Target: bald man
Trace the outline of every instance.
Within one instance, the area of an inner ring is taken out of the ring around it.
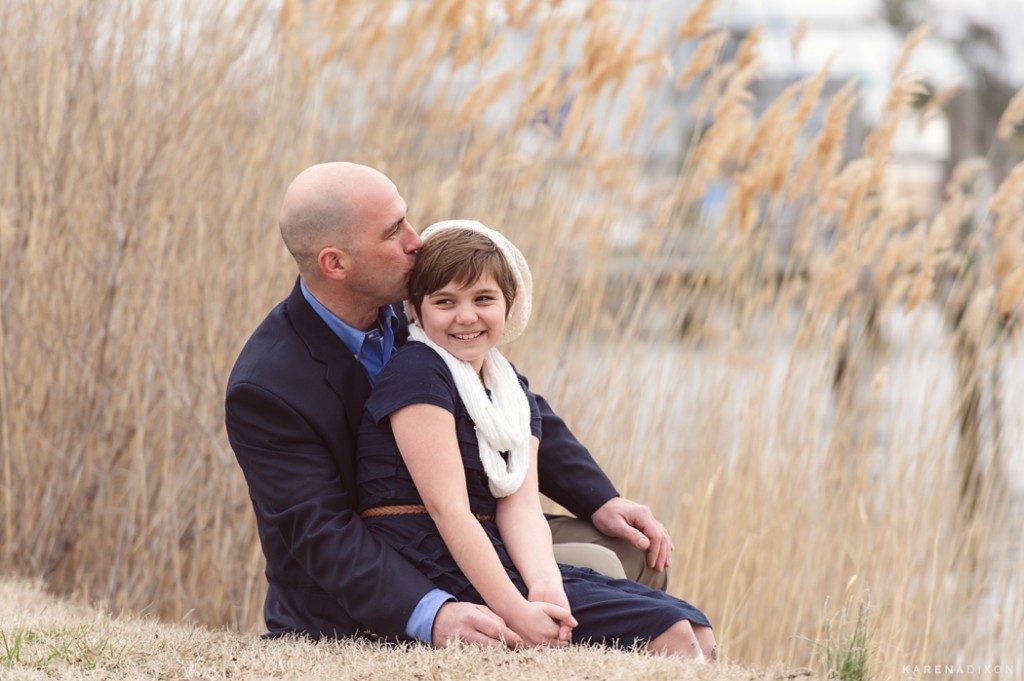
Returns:
[[[281,237],[297,265],[299,275],[291,294],[267,315],[244,346],[228,379],[225,428],[249,488],[266,563],[268,586],[264,614],[270,637],[293,633],[318,638],[342,638],[368,633],[394,640],[416,639],[442,647],[454,639],[494,645],[519,645],[519,637],[496,615],[483,606],[455,601],[392,549],[375,540],[356,513],[356,437],[367,397],[381,368],[407,337],[406,321],[397,302],[405,298],[407,278],[422,243],[407,218],[407,205],[392,180],[370,167],[336,161],[313,166],[298,174],[286,191],[280,214]],[[647,507],[622,498],[591,456],[538,395],[543,423],[538,469],[542,492],[578,517],[551,520],[556,543],[570,538],[583,554],[577,564],[611,559],[605,572],[618,571],[661,588],[673,544]],[[558,559],[574,562],[565,552]]]

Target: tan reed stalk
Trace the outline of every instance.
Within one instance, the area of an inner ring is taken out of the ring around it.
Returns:
[[[758,49],[764,32],[762,27],[756,27],[748,33],[737,49],[737,54],[735,60],[737,67],[741,70],[749,66],[756,65],[758,58]]]
[[[905,70],[913,54],[917,49],[929,36],[932,30],[930,26],[926,25],[921,25],[909,34],[902,44],[900,52],[895,62],[891,71],[891,77],[894,82],[898,80],[905,75]]]
[[[987,204],[988,211],[996,216],[992,230],[993,238],[999,240],[1003,238],[1010,232],[1024,210],[1024,170],[1024,162],[1020,162],[999,185]]]
[[[1024,294],[1024,265],[1017,265],[1005,278],[1002,282],[995,301],[996,308],[1000,315],[1008,317],[1017,311]]]
[[[701,0],[690,12],[681,23],[676,36],[679,41],[700,36],[710,30],[711,27],[708,21],[716,3],[715,0]]]
[[[961,83],[951,83],[941,88],[930,96],[925,104],[921,109],[919,113],[917,126],[918,132],[922,132],[927,126],[939,113],[953,97],[959,93],[962,87]]]
[[[922,92],[920,76],[916,75],[902,76],[895,81],[885,104],[882,123],[868,135],[863,146],[863,153],[872,158],[872,185],[878,185],[884,173],[895,133],[907,110],[912,97]],[[908,39],[906,45],[911,45],[912,41]]]
[[[637,85],[633,90],[628,103],[628,108],[624,116],[619,129],[619,136],[621,140],[628,143],[634,136],[642,121],[642,118],[646,108],[649,89],[641,85]]]
[[[833,98],[826,111],[823,125],[821,130],[808,146],[806,153],[789,185],[786,197],[787,201],[793,201],[810,189],[818,191],[834,178],[841,160],[842,143],[845,136],[847,120],[855,103],[855,82],[848,82]],[[812,183],[812,174],[816,179]]]
[[[806,18],[801,18],[794,28],[790,36],[790,46],[791,52],[794,56],[799,53],[799,49],[807,35],[809,28],[809,20]]]
[[[471,91],[458,111],[456,121],[458,125],[463,126],[480,117],[486,109],[508,90],[516,76],[516,70],[510,67],[481,82]]]
[[[831,57],[815,76],[808,79],[803,87],[800,100],[793,115],[793,122],[797,128],[803,126],[818,103],[823,87],[831,69],[833,59]]]
[[[928,227],[924,251],[918,271],[914,278],[907,296],[906,308],[909,312],[919,305],[932,295],[935,291],[937,270],[945,261],[948,256],[952,241],[949,227],[943,214],[939,213]]]
[[[996,135],[998,139],[1005,141],[1009,139],[1013,134],[1016,128],[1024,118],[1024,89],[1014,95],[1001,116],[998,122]]]
[[[750,137],[749,146],[739,161],[744,164],[750,163],[752,158],[763,149],[769,146],[774,137],[772,133],[780,128],[784,122],[788,123],[791,105],[797,93],[802,87],[802,83],[795,83],[784,89],[774,100],[761,116]]]
[[[676,90],[683,90],[695,79],[707,71],[715,62],[729,35],[725,32],[718,32],[701,40],[693,57],[684,70],[680,72],[675,81]]]

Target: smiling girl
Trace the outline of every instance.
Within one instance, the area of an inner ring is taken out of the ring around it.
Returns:
[[[571,642],[601,643],[626,648],[637,646],[698,659],[715,659],[715,641],[707,618],[691,605],[641,584],[554,562],[550,530],[542,512],[537,475],[537,451],[541,434],[538,407],[525,382],[495,347],[522,334],[531,311],[532,281],[524,256],[499,233],[473,221],[446,221],[427,228],[421,236],[424,242],[409,281],[410,339],[380,373],[359,435],[359,510],[371,532],[413,561],[435,585],[459,599],[488,606],[528,645],[564,645]]]

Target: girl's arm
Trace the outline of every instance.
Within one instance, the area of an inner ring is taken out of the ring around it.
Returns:
[[[554,557],[550,528],[543,514],[538,487],[537,464],[538,438],[531,437],[530,466],[522,486],[514,493],[497,501],[497,523],[506,548],[529,590],[529,600],[550,602],[568,609],[569,604],[565,595],[561,574]],[[559,636],[566,637],[572,627],[563,627]]]
[[[505,571],[489,539],[470,509],[466,480],[456,434],[454,418],[451,413],[435,405],[420,403],[403,407],[390,415],[393,432],[402,456],[426,508],[437,526],[446,545],[460,568],[482,597],[489,608],[504,619],[508,625],[530,644],[559,643],[560,623],[573,621],[568,610],[550,603],[532,603],[523,598]]]

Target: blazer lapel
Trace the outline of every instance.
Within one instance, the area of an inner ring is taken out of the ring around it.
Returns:
[[[324,365],[324,380],[343,402],[346,420],[353,435],[358,432],[362,418],[365,403],[369,396],[371,388],[364,370],[345,345],[330,329],[304,298],[298,280],[287,300],[285,311],[297,332],[306,344],[312,358]]]

